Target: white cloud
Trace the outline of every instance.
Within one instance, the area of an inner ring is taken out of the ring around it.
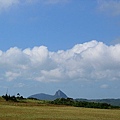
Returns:
[[[17,0],[0,0],[0,10],[3,9],[7,9],[12,6],[17,4],[21,1]]]
[[[32,49],[26,48],[28,49],[22,50],[16,47],[12,48],[11,48],[5,52],[1,51],[0,54],[0,80],[8,80],[10,81],[18,79],[27,80],[34,80],[44,82],[50,82],[71,81],[82,81],[84,80],[89,81],[110,80],[120,80],[120,44],[117,44],[113,46],[108,46],[101,42],[98,42],[94,40],[92,41],[81,44],[77,44],[72,48],[68,50],[64,51],[65,50],[60,50],[57,52],[52,52],[48,50],[46,46],[35,47]]]
[[[12,71],[7,71],[5,74],[6,77],[8,81],[11,81],[17,79],[17,77],[21,76],[20,75],[19,73],[11,72]]]
[[[27,4],[39,3],[40,4],[55,4],[66,3],[70,1],[71,0],[0,0],[0,11],[3,10],[5,10],[13,6],[13,5],[24,4],[26,3]]]
[[[15,84],[14,87],[17,88],[21,88],[25,86],[25,84],[23,83],[17,83],[19,84]]]
[[[110,85],[104,84],[100,86],[100,88],[107,89],[109,86]]]
[[[113,16],[120,15],[120,1],[118,0],[98,0],[99,10],[106,13],[113,15]]]
[[[116,44],[120,44],[120,37],[118,37],[118,38],[112,41],[111,40],[111,44],[115,45]]]
[[[35,4],[35,3],[39,4],[43,4],[47,5],[54,4],[66,3],[70,1],[71,0],[0,0],[0,12],[4,10],[7,10],[12,7],[16,5],[18,5],[25,4],[23,5],[30,4]]]

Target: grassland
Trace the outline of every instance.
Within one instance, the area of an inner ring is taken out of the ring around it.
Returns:
[[[80,108],[76,107],[60,106],[56,106],[47,104],[43,104],[45,103],[41,101],[25,100],[21,102],[16,103],[14,102],[7,102],[0,98],[0,120],[120,120],[120,110],[110,109],[96,109]]]

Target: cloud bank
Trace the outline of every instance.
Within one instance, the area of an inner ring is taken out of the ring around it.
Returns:
[[[27,48],[23,50],[22,50],[16,47],[12,48],[11,48],[5,52],[1,51],[0,52],[0,80],[3,81],[11,81],[19,79],[20,80],[30,80],[44,82],[52,82],[73,81],[88,81],[109,80],[120,80],[120,44],[117,44],[113,46],[108,46],[101,42],[99,42],[95,40],[81,44],[76,45],[72,48],[68,50],[64,51],[65,50],[60,50],[56,52],[52,52],[48,50],[46,46],[42,46],[31,48],[33,49]]]

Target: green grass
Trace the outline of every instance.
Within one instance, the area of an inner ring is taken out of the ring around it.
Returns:
[[[17,102],[19,103],[11,102],[7,102],[0,98],[0,120],[120,120],[120,110],[106,109],[96,109],[80,108],[76,107],[60,106],[56,106],[44,104],[44,102],[40,101],[24,100],[24,102]]]

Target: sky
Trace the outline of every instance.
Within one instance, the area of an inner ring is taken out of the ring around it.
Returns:
[[[7,92],[11,95],[15,95],[19,92],[21,96],[27,97],[33,94],[42,93],[54,95],[57,90],[61,90],[66,93],[68,97],[77,98],[98,99],[96,98],[120,98],[119,92],[120,90],[120,0],[0,0],[0,94],[1,96]]]

